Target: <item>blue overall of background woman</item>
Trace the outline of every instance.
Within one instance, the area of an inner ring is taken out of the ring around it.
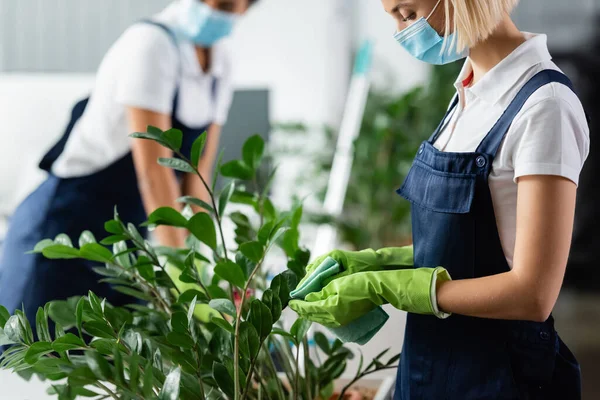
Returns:
[[[431,64],[446,64],[469,56],[455,85],[458,91],[438,129],[420,147],[410,171],[398,193],[412,203],[412,230],[414,247],[330,253],[330,257],[348,270],[302,300],[293,300],[289,305],[302,316],[335,327],[348,325],[348,309],[357,316],[385,303],[408,312],[395,396],[399,400],[581,399],[580,365],[556,333],[551,313],[562,286],[571,242],[578,178],[589,151],[589,130],[585,113],[568,79],[551,60],[544,35],[520,32],[509,17],[519,0],[382,0],[384,8],[399,25],[394,39],[415,58]],[[381,270],[380,259],[410,251],[415,269]],[[343,263],[369,259],[375,264],[358,268],[366,272],[355,273]],[[306,270],[315,271],[317,261]]]
[[[40,240],[66,233],[75,245],[82,231],[90,230],[98,240],[105,238],[104,222],[110,219],[115,205],[123,219],[138,226],[145,221],[148,212],[163,206],[182,207],[174,201],[184,194],[206,199],[207,193],[198,181],[191,176],[176,176],[172,170],[157,165],[158,157],[172,157],[162,147],[150,141],[132,140],[127,136],[133,132],[145,132],[149,124],[165,130],[172,127],[182,130],[184,135],[182,152],[188,156],[193,142],[202,132],[207,131],[207,143],[199,165],[200,171],[208,181],[215,160],[221,127],[225,121],[232,98],[231,65],[227,40],[222,40],[231,33],[237,18],[246,11],[252,0],[177,0],[151,19],[139,22],[128,29],[108,51],[98,70],[94,89],[90,97],[74,106],[71,120],[62,138],[46,155],[39,166],[49,173],[47,180],[20,205],[12,218],[0,264],[0,303],[12,311],[23,306],[29,319],[35,318],[37,308],[52,300],[87,294],[90,289],[114,305],[123,305],[135,300],[111,289],[110,285],[99,283],[90,263],[78,260],[49,260],[40,255],[25,254]],[[185,232],[169,227],[160,227],[154,231],[156,240],[165,246],[184,247]]]

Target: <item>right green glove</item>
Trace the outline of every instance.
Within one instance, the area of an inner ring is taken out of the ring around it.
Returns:
[[[361,272],[337,278],[337,276],[320,291],[311,293],[305,296],[304,300],[292,300],[289,304],[292,309],[298,313],[300,317],[319,323],[327,327],[334,328],[343,326],[368,313],[378,306],[388,303],[398,309],[413,313],[435,315],[439,318],[446,318],[450,314],[443,313],[437,308],[436,287],[438,281],[447,281],[451,279],[447,271],[441,268],[426,268]]]

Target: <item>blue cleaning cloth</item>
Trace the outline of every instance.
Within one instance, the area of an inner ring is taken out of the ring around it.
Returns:
[[[334,328],[326,328],[344,343],[356,343],[362,345],[368,343],[383,326],[389,318],[388,314],[380,307],[378,307],[368,313],[354,320],[345,326]],[[334,276],[343,271],[341,267],[332,257],[327,257],[300,286],[290,293],[291,299],[303,300],[310,293],[321,291],[324,285]]]

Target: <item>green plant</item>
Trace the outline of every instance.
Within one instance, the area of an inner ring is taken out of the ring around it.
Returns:
[[[459,62],[450,65],[434,67],[428,82],[399,96],[383,92],[372,91],[368,99],[359,135],[354,144],[354,160],[344,204],[344,213],[338,218],[314,212],[309,215],[315,223],[329,223],[335,225],[342,241],[357,249],[397,246],[410,241],[410,204],[393,193],[404,181],[420,143],[432,134],[446,110],[450,99],[455,90],[452,85],[460,67]],[[300,183],[308,182],[322,200],[325,192],[327,181],[321,178],[330,174],[337,137],[332,128],[323,128],[320,136],[326,141],[305,155],[310,164]],[[310,131],[305,125],[292,123],[278,126],[287,135],[294,135],[302,145],[298,148],[279,148],[275,152],[299,154],[307,147],[300,137]]]
[[[305,273],[309,252],[298,245],[303,208],[299,203],[288,213],[277,210],[267,195],[273,173],[264,188],[258,189],[256,176],[263,159],[264,143],[258,135],[244,143],[242,159],[229,162],[217,169],[221,175],[233,179],[217,197],[198,172],[197,163],[205,142],[204,134],[194,144],[190,160],[180,153],[182,133],[176,130],[163,131],[149,126],[148,132],[133,134],[136,138],[154,141],[170,149],[179,157],[158,160],[161,165],[197,175],[210,193],[210,204],[188,196],[178,201],[201,207],[208,212],[193,214],[190,209],[159,208],[148,216],[147,226],[169,225],[190,231],[187,249],[156,247],[141,236],[136,226],[121,220],[117,210],[105,226],[108,236],[99,242],[90,232],[83,232],[76,247],[65,234],[38,243],[32,251],[53,259],[80,258],[97,262],[96,272],[116,290],[132,296],[132,305],[116,307],[90,292],[85,296],[52,302],[38,310],[35,320],[36,337],[26,315],[18,309],[12,316],[0,305],[0,345],[10,346],[0,357],[0,367],[12,370],[27,378],[34,374],[49,381],[49,392],[64,400],[80,397],[124,399],[269,399],[273,400],[327,398],[332,394],[334,380],[342,374],[352,353],[338,340],[331,343],[320,333],[314,337],[326,358],[321,362],[313,361],[309,355],[307,332],[312,324],[299,318],[287,331],[280,320],[289,300],[289,293]],[[281,248],[287,257],[287,269],[268,283],[265,260],[273,246]],[[235,250],[227,246],[222,222],[230,203],[243,204],[252,215],[240,211],[230,212],[228,216],[235,224]],[[397,357],[385,363],[378,358],[366,368],[359,367],[356,377],[391,367]],[[208,258],[200,249],[200,242],[211,249]],[[253,190],[248,190],[243,182],[251,182]],[[51,333],[49,319],[56,328]]]

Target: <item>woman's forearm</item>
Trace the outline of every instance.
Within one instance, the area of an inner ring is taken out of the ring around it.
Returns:
[[[529,283],[519,279],[517,274],[512,271],[496,275],[480,278],[450,281],[439,284],[437,290],[437,299],[440,310],[451,313],[476,317],[498,319],[544,321],[550,313],[546,304],[535,292],[540,292]]]

